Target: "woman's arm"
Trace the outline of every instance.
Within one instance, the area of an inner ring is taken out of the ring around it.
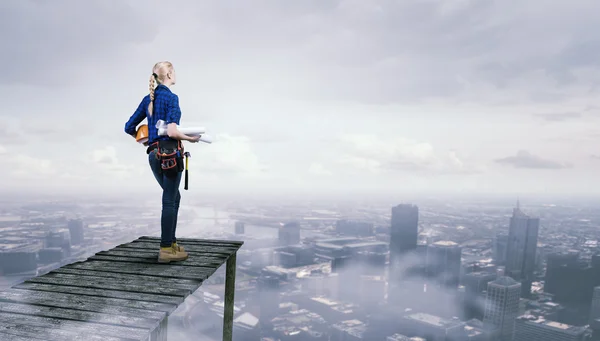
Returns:
[[[129,135],[133,136],[134,138],[136,137],[137,129],[137,125],[142,122],[145,117],[146,119],[146,114],[144,109],[145,105],[144,107],[145,97],[140,103],[135,111],[126,123],[125,126],[124,131]]]
[[[179,100],[177,95],[173,94],[170,100],[168,105],[167,120],[166,119],[167,127],[167,134],[170,138],[178,140],[183,140],[193,142],[197,142],[199,139],[199,137],[194,137],[188,136],[180,132],[177,127],[179,124],[181,116],[181,111],[179,105]]]
[[[169,123],[167,126],[167,134],[170,138],[178,140],[183,140],[193,142],[197,142],[199,138],[200,137],[196,137],[188,136],[182,133],[178,130],[177,125],[176,123]]]

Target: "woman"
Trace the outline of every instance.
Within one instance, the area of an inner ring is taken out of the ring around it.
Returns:
[[[148,126],[148,150],[150,167],[156,179],[163,190],[162,196],[161,235],[160,249],[158,259],[159,263],[168,263],[172,261],[181,261],[187,259],[188,255],[182,247],[177,245],[175,235],[179,205],[181,197],[179,190],[183,168],[180,164],[183,160],[183,149],[181,141],[199,142],[200,136],[191,137],[180,133],[177,128],[179,124],[181,116],[178,96],[170,91],[170,87],[175,84],[176,80],[175,72],[172,64],[167,61],[156,63],[150,78],[149,87],[150,93],[144,97],[136,110],[125,125],[125,132],[135,138],[137,130],[137,125],[147,118]],[[173,157],[170,162],[177,160],[177,166],[170,169],[164,169],[173,165],[165,166],[166,160],[156,157],[159,150],[163,153],[168,149],[177,154],[177,158]],[[156,126],[157,120],[164,120],[167,125],[167,136],[159,136]]]

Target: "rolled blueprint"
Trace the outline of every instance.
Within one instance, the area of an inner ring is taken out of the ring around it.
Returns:
[[[182,133],[189,136],[201,136],[199,140],[206,143],[212,143],[212,139],[208,136],[202,135],[206,132],[204,127],[181,127],[177,126],[177,129]],[[156,127],[158,130],[158,135],[162,136],[167,135],[167,124],[162,120],[158,120]]]
[[[182,133],[189,136],[196,136],[201,135],[205,133],[205,128],[203,127],[181,127],[177,126],[178,130]],[[162,120],[158,120],[156,127],[158,130],[158,134],[161,135],[166,135],[167,133],[167,124]]]
[[[198,140],[206,143],[212,143],[212,138],[210,136],[206,135],[201,135],[200,139]]]

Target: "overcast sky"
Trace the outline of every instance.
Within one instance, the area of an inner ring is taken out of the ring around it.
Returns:
[[[600,37],[600,2],[589,0],[558,1],[536,0],[416,0],[412,1],[338,0],[169,1],[81,0],[65,1],[3,0],[0,4],[0,37],[2,42],[0,88],[2,104],[0,135],[2,189],[26,188],[43,191],[159,191],[148,165],[145,149],[122,131],[125,123],[148,91],[148,80],[155,62],[169,59],[177,69],[178,83],[171,90],[179,95],[182,112],[181,125],[204,125],[215,139],[213,144],[189,144],[191,189],[186,196],[215,192],[298,191],[328,192],[341,190],[402,192],[435,191],[510,193],[598,193],[600,164]]]

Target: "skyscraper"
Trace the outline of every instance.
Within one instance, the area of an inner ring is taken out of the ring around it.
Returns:
[[[360,276],[359,269],[352,266],[353,257],[350,256],[334,257],[331,262],[331,272],[338,274],[338,299],[345,300],[352,300],[356,294],[356,287],[358,284]],[[348,283],[355,283],[352,285],[348,285]]]
[[[579,258],[579,252],[575,251],[571,251],[569,252],[556,252],[548,254],[546,261],[546,272],[545,277],[544,292],[556,295],[557,292],[559,292],[563,282],[571,281],[566,274],[566,270],[576,264]]]
[[[501,232],[496,234],[493,240],[493,258],[494,262],[498,265],[504,265],[506,261],[507,252],[508,234]]]
[[[72,246],[73,245],[78,245],[83,243],[84,239],[84,228],[83,221],[80,219],[71,219],[69,220],[68,221],[68,227],[70,234],[70,238]]]
[[[259,293],[260,311],[260,321],[261,325],[268,329],[272,319],[278,316],[279,310],[278,312],[280,301],[279,296],[280,284],[280,280],[276,277],[265,274],[261,274],[257,281],[257,285]]]
[[[488,283],[487,296],[484,311],[484,324],[491,329],[495,329],[498,335],[500,340],[504,340],[509,341],[513,340],[515,328],[515,320],[519,312],[519,304],[521,289],[521,283],[517,282],[513,279],[506,276],[502,276],[495,280]]]
[[[392,208],[390,236],[390,248],[389,291],[388,290],[389,301],[397,301],[398,297],[398,285],[402,276],[402,268],[406,268],[411,266],[401,266],[401,258],[412,251],[415,251],[417,247],[418,227],[418,206],[407,204],[400,204]]]
[[[539,218],[532,218],[521,211],[518,202],[517,207],[513,209],[513,214],[510,220],[508,239],[506,265],[506,275],[516,280],[521,281],[522,285],[521,289],[523,297],[529,297],[531,293],[531,284],[533,280],[533,274],[535,266],[539,225],[540,221]]]
[[[427,269],[428,277],[433,280],[434,283],[456,289],[459,282],[461,263],[461,255],[462,249],[457,243],[450,241],[438,241],[428,246],[427,253]]]
[[[464,314],[467,319],[474,318],[482,320],[484,316],[484,304],[481,304],[484,300],[483,292],[487,290],[488,283],[496,279],[496,274],[487,272],[473,272],[465,275],[464,274],[463,281],[465,289],[463,301]]]
[[[296,222],[289,222],[279,227],[278,234],[279,245],[283,246],[299,244],[301,240],[300,235],[300,225]]]
[[[391,223],[391,231],[390,248],[391,254],[397,255],[401,255],[405,253],[416,249],[417,245],[418,229],[418,222],[419,212],[417,206],[408,204],[401,204],[392,208]]]

